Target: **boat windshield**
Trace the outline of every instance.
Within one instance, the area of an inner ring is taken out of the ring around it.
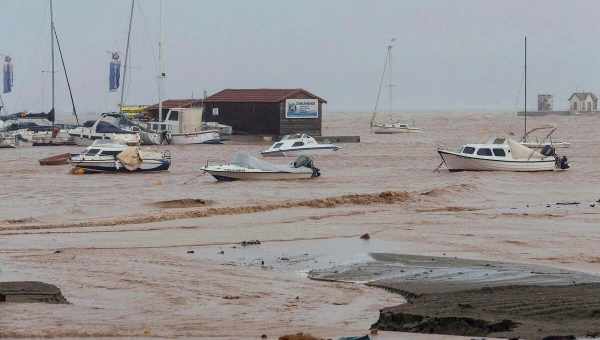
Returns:
[[[100,151],[100,149],[94,148],[90,149],[86,152],[86,155],[91,155],[89,156],[97,155]]]

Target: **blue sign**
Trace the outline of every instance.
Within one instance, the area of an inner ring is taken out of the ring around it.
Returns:
[[[286,118],[319,118],[318,103],[318,99],[286,99]]]

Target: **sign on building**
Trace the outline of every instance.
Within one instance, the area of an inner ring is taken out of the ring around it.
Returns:
[[[212,107],[212,115],[215,116],[219,116],[219,109],[218,107],[214,107],[213,109]]]
[[[318,105],[318,99],[287,99],[286,102],[286,111],[285,109],[286,118],[319,118]]]

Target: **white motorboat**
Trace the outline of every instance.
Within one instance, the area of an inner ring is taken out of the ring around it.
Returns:
[[[207,164],[201,169],[210,174],[219,181],[252,180],[285,180],[308,179],[315,178],[320,176],[320,170],[314,166],[313,162],[308,156],[300,156],[294,161],[286,165],[274,164],[257,159],[246,153],[238,153],[233,158],[231,162],[227,164]]]
[[[562,141],[553,140],[552,136],[557,129],[556,125],[545,125],[530,130],[525,133],[521,141],[521,144],[529,148],[537,149],[541,149],[548,145],[557,148],[568,148],[570,145],[570,143]],[[542,137],[535,136],[535,132],[543,131],[548,130],[550,131]]]
[[[392,79],[393,74],[392,71],[392,50],[395,39],[391,39],[391,43],[387,45],[387,52],[383,71],[381,76],[377,94],[377,98],[374,110],[371,118],[370,125],[372,132],[376,134],[389,134],[412,133],[422,132],[423,130],[414,126],[414,122],[412,125],[407,123],[395,120],[392,118],[393,106],[393,90],[394,86]],[[377,120],[377,116],[380,100],[382,93],[384,82],[387,77],[387,85],[389,100],[388,116],[389,120],[388,122]]]
[[[77,145],[86,146],[92,145],[96,140],[100,140],[127,145],[139,145],[141,140],[140,133],[140,129],[117,113],[104,113],[97,121],[86,121],[83,125],[68,131],[69,136],[73,138]]]
[[[171,162],[171,157],[169,151],[151,151],[143,150],[139,147],[101,141],[96,141],[80,154],[72,154],[70,160],[75,168],[81,169],[85,172],[139,172],[162,171],[169,169]]]
[[[281,140],[275,143],[270,147],[268,149],[261,152],[261,156],[296,156],[301,154],[310,155],[316,154],[329,153],[341,149],[337,145],[331,144],[320,144],[312,137],[306,134],[295,134],[283,136]]]
[[[560,157],[556,155],[553,148],[549,146],[544,148],[541,152],[528,148],[515,141],[502,137],[490,139],[487,143],[481,144],[466,144],[461,146],[456,152],[438,149],[438,153],[442,159],[442,163],[447,167],[449,171],[510,171],[527,172],[560,170],[564,170],[569,168],[568,162],[565,156]]]
[[[201,121],[202,117],[202,110],[195,108],[174,108],[169,110],[165,117],[162,121],[149,122],[143,136],[144,140],[152,142],[161,141],[156,144],[221,144],[221,138],[218,130],[214,129],[210,130],[203,130]]]

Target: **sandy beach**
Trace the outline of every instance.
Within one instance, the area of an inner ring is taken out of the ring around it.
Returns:
[[[310,181],[218,183],[198,170],[209,159],[228,159],[237,151],[259,152],[269,145],[230,142],[223,145],[160,146],[171,151],[174,160],[170,171],[158,174],[71,175],[68,166],[40,167],[36,160],[55,154],[79,151],[79,147],[23,148],[0,151],[0,281],[27,280],[43,281],[58,286],[70,304],[5,304],[1,307],[0,336],[33,337],[111,337],[115,336],[255,339],[265,333],[270,338],[301,331],[324,337],[366,334],[379,317],[379,310],[405,303],[404,297],[391,291],[366,285],[364,280],[329,282],[309,280],[308,271],[371,261],[370,253],[410,254],[541,265],[600,276],[600,228],[600,185],[598,135],[595,130],[600,116],[551,116],[528,118],[531,126],[553,123],[559,126],[556,136],[571,143],[571,148],[559,150],[567,155],[573,167],[569,171],[540,173],[433,172],[440,162],[435,149],[441,144],[453,149],[462,143],[480,141],[495,134],[522,133],[521,119],[510,113],[413,113],[402,116],[424,128],[424,134],[374,135],[368,129],[369,114],[329,113],[324,118],[324,135],[361,135],[361,143],[343,145],[339,152],[314,158],[323,176]],[[382,333],[374,339],[430,339],[426,335]],[[260,244],[241,246],[241,241],[260,240]],[[358,239],[369,232],[370,240]]]

